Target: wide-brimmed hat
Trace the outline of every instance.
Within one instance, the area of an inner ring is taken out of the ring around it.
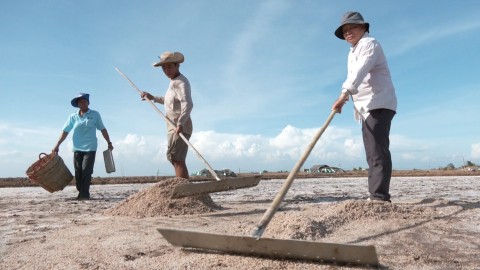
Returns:
[[[82,98],[87,100],[89,103],[89,94],[85,93],[79,93],[76,97],[72,99],[71,104],[74,107],[78,108],[78,104],[77,103],[78,99]]]
[[[341,19],[341,25],[337,28],[334,35],[340,39],[345,40],[343,33],[342,26],[346,24],[364,24],[366,27],[366,31],[369,32],[369,23],[365,22],[362,16],[359,12],[350,11],[343,14],[343,15]]]
[[[167,51],[160,56],[160,61],[152,64],[155,67],[161,66],[168,63],[183,63],[184,61],[184,57],[182,53],[178,52],[174,52],[174,53]]]

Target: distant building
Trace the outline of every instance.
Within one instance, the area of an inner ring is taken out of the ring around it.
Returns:
[[[470,167],[466,167],[468,171],[478,171],[479,169],[479,167],[475,166],[468,166]]]
[[[341,169],[341,168],[325,165],[316,165],[310,168],[310,170],[311,173],[345,173],[345,170]]]

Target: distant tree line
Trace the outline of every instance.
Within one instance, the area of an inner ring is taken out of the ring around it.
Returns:
[[[439,169],[444,170],[454,170],[455,168],[455,167],[452,163],[448,163],[447,166],[443,167],[439,167]],[[471,162],[472,161],[467,161],[464,166],[461,166],[461,168],[476,166],[477,166],[476,164]]]
[[[478,166],[476,164],[469,161],[467,161],[466,166],[470,167],[471,166]]]

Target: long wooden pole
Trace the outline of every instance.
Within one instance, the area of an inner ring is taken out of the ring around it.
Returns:
[[[252,236],[255,237],[260,238],[269,223],[278,209],[279,205],[283,200],[298,172],[313,149],[316,143],[319,139],[329,124],[332,120],[338,109],[333,110],[323,126],[317,133],[313,140],[309,145],[303,155],[292,170],[288,176],[285,182],[275,198],[273,202],[270,207],[269,207],[260,221],[253,231]]]
[[[194,147],[185,136],[181,133],[179,133],[180,136],[189,146],[196,154],[198,158],[202,160],[207,168],[215,179],[219,181],[221,180],[217,175],[215,172],[208,163]],[[176,128],[176,125],[159,110],[150,99],[146,99],[150,104],[162,117],[166,122],[174,128]],[[126,76],[117,68],[115,68],[137,91],[137,92],[141,94],[142,93],[133,83],[130,79]]]

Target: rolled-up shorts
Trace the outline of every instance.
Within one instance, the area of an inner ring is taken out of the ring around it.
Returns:
[[[174,160],[177,161],[185,161],[187,154],[188,150],[188,146],[185,142],[181,137],[176,135],[173,133],[169,133],[168,136],[168,140],[167,159],[170,161]],[[182,134],[189,140],[191,136],[190,134],[189,134]]]

